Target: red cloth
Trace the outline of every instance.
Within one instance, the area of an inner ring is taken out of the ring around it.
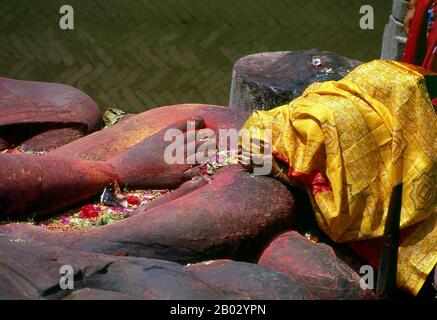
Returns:
[[[417,0],[416,9],[414,17],[411,23],[409,35],[404,53],[401,61],[404,62],[421,66],[429,70],[437,71],[437,59],[436,57],[437,53],[436,49],[437,41],[437,23],[434,22],[428,30],[428,16],[427,11],[432,8],[437,14],[437,2],[434,0]]]
[[[429,26],[428,21],[428,10],[432,9],[437,19],[437,0],[418,0],[416,6],[415,14],[411,23],[409,36],[406,45],[403,56],[401,61],[404,62],[424,67],[425,69],[437,72],[437,20]],[[437,107],[437,97],[433,101],[433,105]]]

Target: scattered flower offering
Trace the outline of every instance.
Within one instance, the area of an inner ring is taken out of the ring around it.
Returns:
[[[131,205],[138,206],[140,205],[142,201],[139,197],[135,196],[127,196],[126,199],[128,204]]]
[[[319,240],[318,236],[313,234],[309,232],[306,232],[304,236],[309,240],[314,243],[316,244],[320,241]]]
[[[96,205],[89,204],[89,205],[84,206],[81,210],[79,216],[83,219],[88,219],[88,220],[96,218],[99,216],[101,209]]]
[[[23,153],[27,154],[38,155],[43,155],[47,153],[46,151],[36,151],[24,150],[20,147],[14,147],[16,148],[12,148],[0,149],[0,153],[7,154],[23,154]]]
[[[131,212],[153,200],[171,191],[166,189],[164,190],[136,190],[117,194],[116,198],[120,200],[120,205],[116,206],[111,206],[98,202],[93,203],[68,211],[61,215],[38,224],[41,226],[50,230],[67,232],[89,228],[97,227],[113,223],[128,218]]]
[[[148,203],[171,191],[167,189],[161,190],[135,190],[122,192],[117,182],[113,182],[112,184],[106,187],[103,191],[99,201],[68,211],[61,215],[43,222],[39,223],[39,225],[50,230],[67,232],[106,225],[122,220],[130,216],[131,212]],[[208,177],[215,174],[217,170],[225,166],[238,163],[238,155],[235,150],[218,152],[214,160],[207,163],[201,166],[201,174]]]
[[[233,150],[229,150],[231,151],[224,151],[218,152],[214,160],[203,165],[202,169],[201,171],[203,175],[214,175],[217,171],[219,169],[228,165],[234,164],[238,164],[238,156],[237,151]]]
[[[321,65],[322,64],[320,56],[314,56],[312,59],[312,65],[315,67],[317,67]]]
[[[117,108],[113,107],[108,107],[103,114],[103,119],[105,124],[105,128],[111,127],[112,126],[116,124],[121,118],[127,114],[127,113]]]

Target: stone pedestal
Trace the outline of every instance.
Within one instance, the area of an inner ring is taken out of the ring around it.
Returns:
[[[306,51],[291,51],[258,53],[241,58],[234,65],[229,103],[230,107],[246,111],[261,110],[268,110],[287,103],[300,96],[312,82],[336,81],[341,79],[362,62],[343,57],[335,53],[313,49]]]
[[[382,46],[381,59],[390,60],[400,60],[402,56],[405,46],[407,39],[404,30],[403,20],[408,10],[406,6],[407,1],[399,0],[393,0],[392,14],[389,19],[389,23],[385,27]]]

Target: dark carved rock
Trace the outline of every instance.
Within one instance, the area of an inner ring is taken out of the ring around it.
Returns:
[[[168,165],[164,160],[164,151],[171,142],[163,140],[167,128],[178,128],[185,125],[188,120],[198,119],[199,128],[204,127],[217,131],[222,128],[239,130],[248,115],[224,107],[204,105],[184,105],[163,107],[134,116],[109,128],[88,136],[41,156],[36,156],[25,154],[0,154],[0,174],[3,178],[0,182],[0,218],[33,215],[39,216],[54,213],[79,204],[102,192],[103,188],[116,179],[120,185],[126,184],[132,187],[145,188],[174,188],[193,177],[194,172],[190,171],[190,165],[186,164]]]
[[[186,268],[189,270],[195,272],[197,278],[207,284],[224,292],[229,292],[225,295],[227,299],[253,299],[257,300],[278,299],[306,300],[315,298],[303,285],[294,279],[279,272],[273,274],[272,269],[268,269],[263,267],[255,268],[253,264],[245,263],[236,263],[232,261],[224,260],[218,260],[214,261],[193,265]]]
[[[60,158],[47,155],[39,156],[24,154],[0,154],[0,175],[4,178],[0,179],[0,219],[3,220],[35,215],[37,217],[62,210],[78,204],[102,192],[105,186],[117,179],[117,174],[113,168],[104,162],[88,161],[77,159]]]
[[[343,262],[337,258],[332,248],[324,244],[315,244],[310,241],[296,232],[288,232],[281,235],[271,243],[261,256],[259,263],[265,267],[279,271],[297,280],[310,290],[311,293],[321,299],[374,299],[374,293],[370,290],[363,290],[360,286],[360,276],[356,273]]]
[[[132,296],[125,293],[118,292],[110,290],[103,290],[87,288],[76,290],[72,292],[67,296],[62,299],[67,300],[141,300],[141,297]]]
[[[246,111],[261,110],[268,110],[287,103],[300,96],[309,85],[314,82],[332,81],[338,81],[359,65],[361,62],[343,57],[335,53],[314,49],[307,51],[281,52],[271,52],[249,55],[238,60],[234,66],[229,105],[233,108]]]
[[[9,145],[21,145],[25,148],[37,151],[41,151],[58,147],[99,129],[103,123],[100,110],[93,100],[81,91],[69,86],[61,84],[14,80],[0,77],[0,147],[3,141]]]
[[[76,158],[104,161],[121,154],[140,142],[172,124],[184,122],[194,117],[200,117],[204,119],[205,123],[205,127],[216,131],[222,128],[239,130],[247,119],[250,113],[233,110],[227,107],[202,104],[184,104],[180,105],[165,106],[146,111],[137,115],[130,115],[120,120],[117,124],[76,141],[50,152],[51,155],[63,157]]]
[[[7,299],[185,299],[271,299],[312,299],[313,297],[304,287],[294,280],[275,271],[257,265],[227,261],[221,261],[216,264],[186,267],[171,262],[141,258],[108,256],[68,250],[68,249],[29,242],[11,235],[0,234],[0,252],[2,252],[2,262],[0,266],[0,300]],[[60,268],[66,265],[72,266],[74,276],[74,290],[62,290],[60,286]]]
[[[138,213],[143,212],[161,206],[186,195],[193,191],[202,187],[209,183],[209,179],[203,176],[197,176],[192,179],[184,183],[175,190],[169,193],[167,193],[157,199],[142,206],[141,210],[137,210],[129,214],[132,216]]]
[[[169,260],[179,262],[203,261],[207,259],[230,257],[252,262],[272,237],[291,226],[294,212],[294,201],[286,187],[276,180],[268,177],[252,176],[236,165],[223,168],[214,176],[212,182],[185,195],[154,208],[139,208],[135,215],[119,222],[90,230],[67,233],[52,232],[39,227],[27,225],[0,225],[0,233],[10,234],[30,242],[36,241],[77,250],[110,254],[120,254]]]
[[[8,145],[9,145],[7,141],[0,137],[0,150],[1,150],[8,147]]]
[[[115,262],[107,267],[104,274],[88,277],[85,287],[103,290],[105,295],[121,292],[133,297],[147,299],[175,299],[179,300],[196,299],[293,299],[299,300],[314,298],[307,289],[294,280],[278,272],[253,264],[230,261],[220,261],[198,267],[184,267],[177,264],[159,260],[142,259],[123,260],[125,261]],[[101,293],[94,292],[98,297]]]

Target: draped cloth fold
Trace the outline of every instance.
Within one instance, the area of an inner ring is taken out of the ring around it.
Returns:
[[[275,156],[289,165],[288,177],[302,181],[307,188],[319,226],[334,241],[344,243],[358,241],[364,244],[370,239],[380,238],[383,234],[391,190],[396,183],[403,182],[403,194],[401,216],[402,239],[399,251],[398,286],[414,294],[418,293],[426,278],[437,262],[436,186],[437,182],[437,116],[427,91],[425,77],[426,71],[416,67],[397,62],[379,60],[362,65],[338,82],[315,83],[309,86],[302,96],[283,106],[267,111],[255,111],[243,127],[254,137],[262,140],[261,129],[272,129],[272,148]]]

